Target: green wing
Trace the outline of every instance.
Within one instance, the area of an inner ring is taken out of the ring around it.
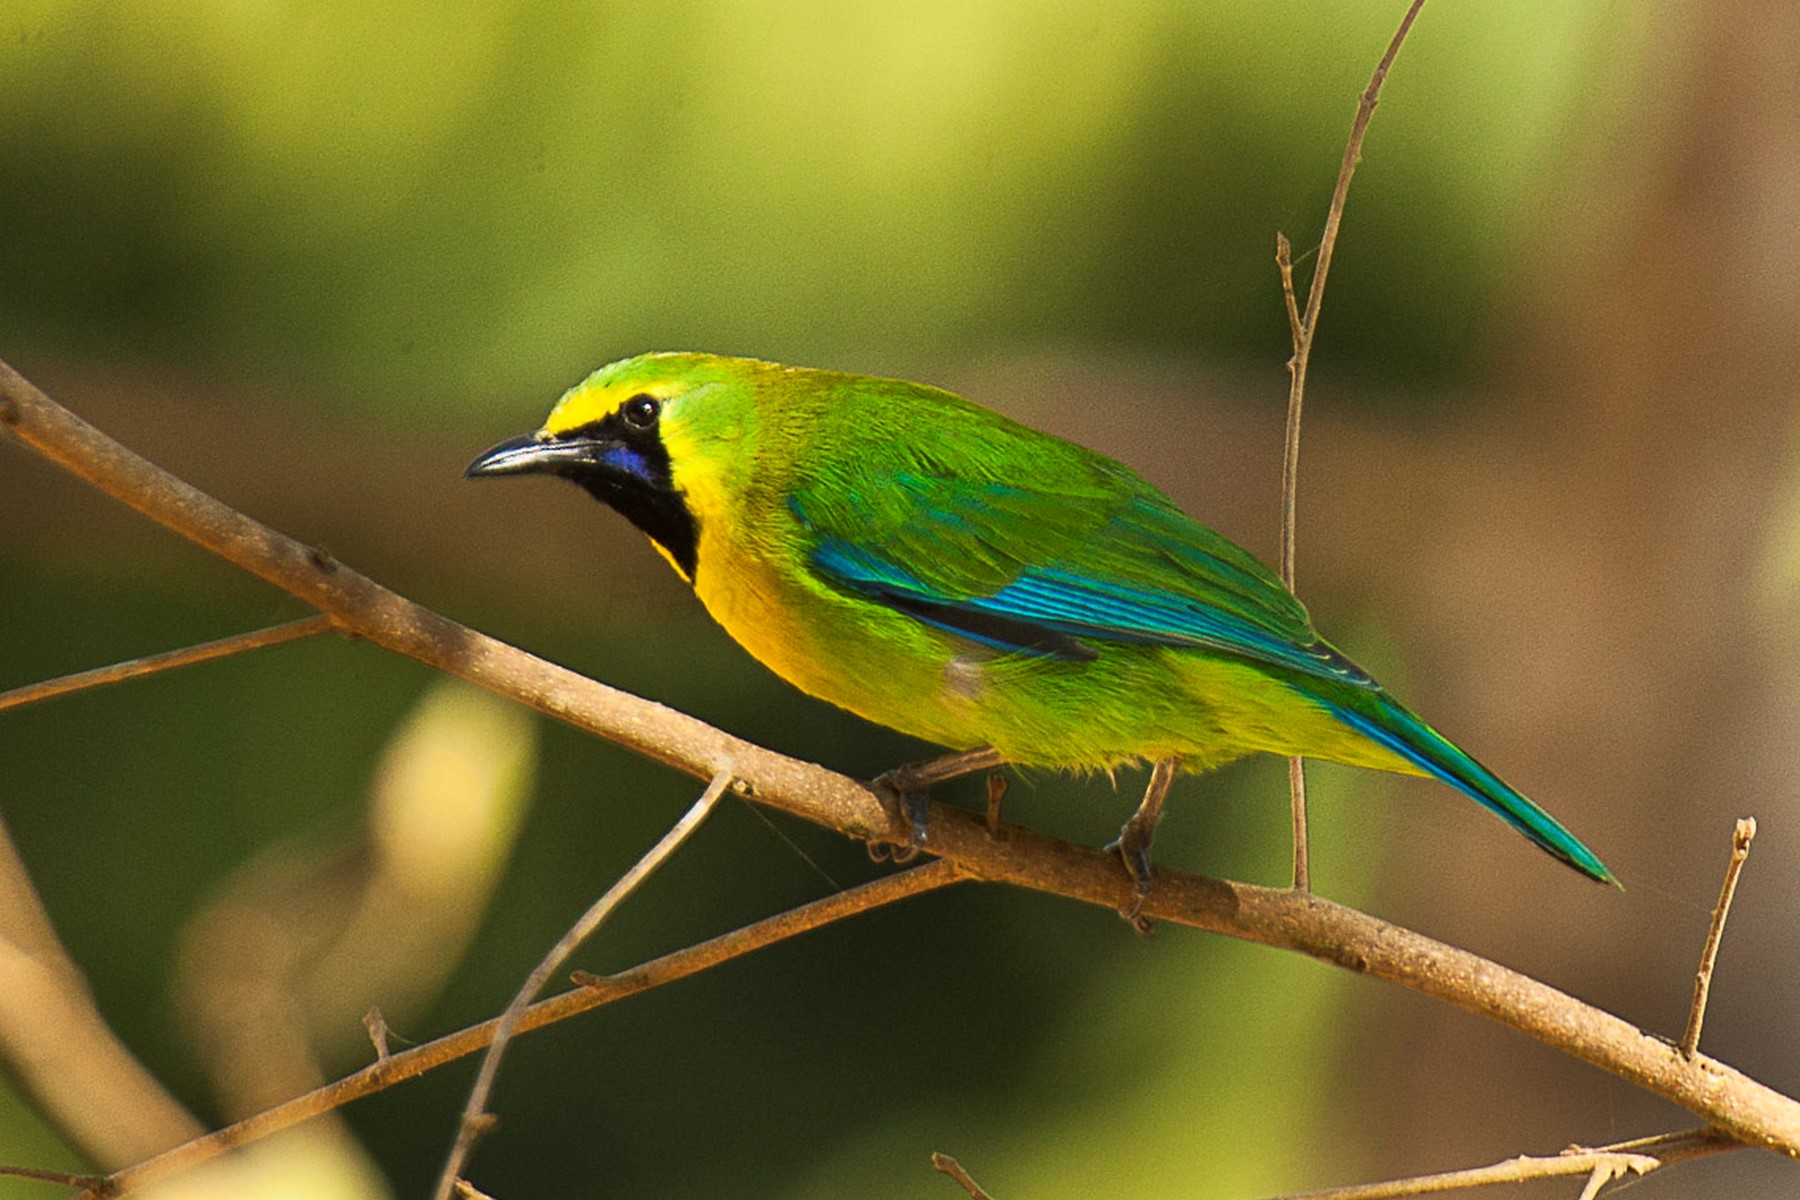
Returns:
[[[853,469],[790,496],[789,506],[801,524],[813,569],[835,585],[997,648],[1077,660],[1096,657],[1095,644],[1122,643],[1199,647],[1373,689],[1369,677],[1317,638],[1303,607],[1246,551],[1181,513],[1168,498],[1117,463],[1047,438],[1048,447],[1031,446],[1027,481],[1006,480],[984,463],[934,463],[917,454],[902,470]]]

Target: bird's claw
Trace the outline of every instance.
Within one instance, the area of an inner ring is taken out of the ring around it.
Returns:
[[[886,843],[888,857],[896,864],[903,864],[914,859],[926,842],[929,819],[929,790],[910,785],[903,774],[905,767],[883,773],[872,781],[870,787],[882,801],[892,820],[903,831],[904,839]]]
[[[1153,868],[1149,852],[1153,832],[1133,817],[1124,824],[1118,837],[1104,847],[1107,851],[1117,853],[1133,884],[1134,896],[1132,903],[1126,908],[1119,910],[1121,917],[1129,923],[1141,934],[1148,936],[1152,930],[1151,921],[1141,915],[1143,904],[1154,885]]]

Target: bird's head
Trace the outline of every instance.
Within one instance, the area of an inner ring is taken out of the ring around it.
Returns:
[[[700,525],[722,499],[723,479],[749,428],[760,374],[781,369],[755,361],[689,353],[657,353],[621,360],[596,371],[560,397],[541,429],[494,445],[471,463],[464,474],[471,478],[550,473],[573,481],[638,525],[688,581],[694,579]]]

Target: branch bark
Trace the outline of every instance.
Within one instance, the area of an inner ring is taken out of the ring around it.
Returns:
[[[705,780],[728,771],[743,794],[859,840],[898,837],[878,799],[859,782],[732,737],[689,716],[610,688],[450,621],[214,499],[139,457],[61,407],[4,364],[0,364],[0,428],[146,516],[330,615],[338,628],[462,678]],[[1665,1098],[1748,1144],[1800,1158],[1800,1103],[1701,1053],[1685,1058],[1673,1043],[1499,964],[1314,895],[1160,870],[1141,911],[1148,917],[1299,952],[1332,965],[1383,979],[1492,1019]],[[1119,911],[1134,902],[1132,886],[1111,855],[1005,825],[993,834],[979,815],[933,805],[926,852],[952,863],[962,874],[1065,896]]]

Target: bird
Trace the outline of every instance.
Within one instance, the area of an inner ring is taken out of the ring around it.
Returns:
[[[1318,634],[1304,605],[1253,555],[1194,518],[1124,464],[929,385],[703,353],[657,351],[603,365],[560,396],[540,429],[493,445],[465,469],[471,479],[546,473],[575,483],[640,529],[731,637],[773,672],[806,693],[950,752],[875,780],[918,845],[924,841],[928,789],[949,778],[1004,766],[1102,772],[1149,763],[1147,791],[1113,843],[1141,900],[1154,886],[1150,847],[1172,781],[1261,752],[1436,778],[1488,809],[1544,851],[1595,881],[1617,883],[1602,861],[1556,819],[1431,727]],[[1115,419],[1100,401],[1095,420]]]

